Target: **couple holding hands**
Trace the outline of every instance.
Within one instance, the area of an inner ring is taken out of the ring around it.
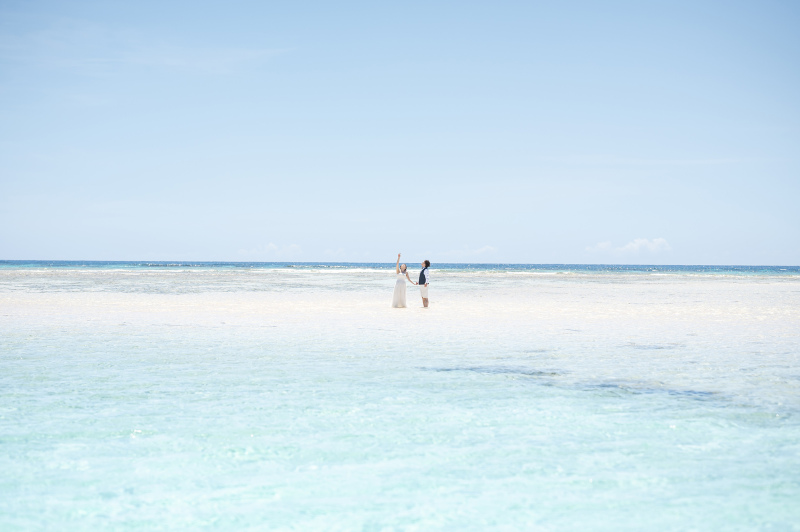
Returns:
[[[392,305],[393,308],[406,308],[406,279],[413,284],[419,285],[423,303],[423,307],[428,308],[428,288],[430,276],[429,272],[430,260],[425,260],[421,263],[422,269],[419,276],[419,281],[415,282],[411,280],[407,271],[406,265],[398,263],[402,254],[398,253],[396,267],[396,274],[397,278],[394,290]]]

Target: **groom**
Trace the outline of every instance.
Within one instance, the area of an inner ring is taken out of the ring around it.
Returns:
[[[428,288],[430,277],[429,271],[428,270],[430,266],[430,260],[425,260],[420,264],[423,268],[420,273],[419,278],[419,285],[422,298],[423,305],[426,309],[428,306]]]

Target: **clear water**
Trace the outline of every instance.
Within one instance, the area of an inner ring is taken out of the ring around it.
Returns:
[[[0,530],[184,529],[365,530],[665,530],[799,530],[800,520],[800,267],[737,267],[445,265],[434,269],[430,308],[390,309],[394,269],[385,265],[165,263],[57,263],[0,261]],[[419,305],[418,293],[409,286],[409,303]]]

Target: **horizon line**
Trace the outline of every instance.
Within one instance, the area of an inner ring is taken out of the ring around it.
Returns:
[[[144,259],[126,260],[78,259],[0,259],[0,263],[35,263],[39,262],[60,263],[114,263],[118,264],[135,263],[182,264],[285,264],[313,265],[317,264],[366,265],[381,264],[391,265],[391,262],[362,262],[340,261],[239,261],[217,260],[148,260]],[[454,265],[498,265],[521,266],[632,266],[711,267],[777,267],[800,268],[800,265],[772,264],[698,264],[617,263],[556,263],[492,262],[440,262],[431,264]]]

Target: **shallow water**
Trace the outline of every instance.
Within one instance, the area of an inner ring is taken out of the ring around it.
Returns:
[[[179,528],[313,530],[652,529],[799,529],[800,514],[800,272],[790,269],[682,269],[454,267],[434,271],[430,310],[418,308],[418,293],[409,286],[409,309],[390,309],[394,273],[369,264],[344,267],[260,265],[244,268],[221,265],[58,265],[5,263],[0,272],[0,530],[173,529]]]

